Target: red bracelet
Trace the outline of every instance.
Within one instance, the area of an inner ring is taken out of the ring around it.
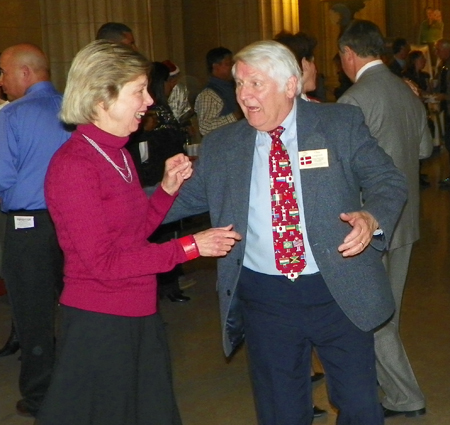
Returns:
[[[193,236],[192,235],[188,235],[177,240],[181,243],[181,245],[184,250],[188,260],[191,260],[199,257],[200,255],[197,245]]]

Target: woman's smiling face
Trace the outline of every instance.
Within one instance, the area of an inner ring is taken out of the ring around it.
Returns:
[[[148,79],[144,74],[134,80],[125,84],[120,91],[116,100],[106,110],[102,103],[97,106],[97,118],[94,123],[96,126],[109,133],[121,137],[127,136],[137,130],[142,118],[148,107],[154,103],[147,90]]]

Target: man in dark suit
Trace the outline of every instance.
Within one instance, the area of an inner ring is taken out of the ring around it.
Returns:
[[[406,66],[406,60],[411,49],[409,44],[405,38],[397,38],[393,41],[392,46],[393,58],[389,65],[389,69],[397,76],[402,78],[402,74]]]
[[[313,418],[310,372],[312,345],[316,348],[326,372],[331,401],[339,411],[338,424],[382,425],[384,419],[377,395],[373,329],[388,319],[394,311],[394,301],[380,253],[387,245],[406,197],[406,184],[403,176],[369,133],[360,110],[352,106],[306,102],[299,97],[302,87],[300,70],[294,55],[285,47],[273,40],[250,44],[236,55],[233,74],[237,84],[237,99],[247,119],[215,130],[204,139],[193,177],[183,185],[168,219],[174,219],[208,210],[214,225],[232,224],[244,238],[218,265],[218,283],[225,355],[230,355],[246,337],[259,425],[310,425]],[[288,201],[290,207],[278,209],[282,201]]]

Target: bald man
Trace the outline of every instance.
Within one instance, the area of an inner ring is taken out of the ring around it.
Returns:
[[[12,308],[12,313],[21,349],[21,366],[19,385],[22,398],[16,404],[17,413],[23,416],[36,416],[49,384],[55,356],[54,342],[55,299],[62,286],[62,257],[44,197],[44,179],[50,159],[58,148],[68,139],[69,135],[58,118],[62,97],[55,89],[49,80],[49,68],[47,58],[40,48],[31,44],[18,44],[8,48],[0,55],[0,85],[11,103],[0,110],[0,186],[1,210],[7,215],[4,247],[3,274]]]

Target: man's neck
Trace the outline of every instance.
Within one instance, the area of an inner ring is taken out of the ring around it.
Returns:
[[[360,60],[357,65],[357,71],[355,81],[356,82],[367,69],[378,64],[380,64],[383,62],[379,59],[381,58],[373,57],[370,57],[366,58],[359,58]]]

